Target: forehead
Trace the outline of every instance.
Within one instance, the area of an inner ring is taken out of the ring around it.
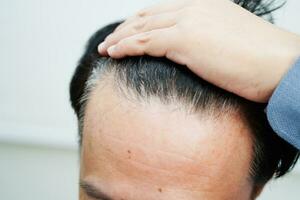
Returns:
[[[246,184],[251,158],[251,144],[250,133],[238,116],[233,114],[223,115],[216,118],[188,113],[181,109],[179,104],[171,103],[167,105],[154,98],[143,102],[126,98],[114,89],[111,84],[100,85],[94,90],[86,107],[83,132],[83,141],[81,177],[98,185],[110,192],[114,187],[131,189],[136,188],[139,192],[151,188],[155,191],[185,190],[193,194],[197,191],[214,191],[214,194],[225,195],[230,190],[237,190],[238,185]]]

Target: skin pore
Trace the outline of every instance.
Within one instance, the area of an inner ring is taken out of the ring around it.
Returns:
[[[217,117],[210,116],[205,113],[188,113],[184,107],[177,102],[166,104],[155,98],[146,99],[127,98],[116,87],[111,80],[100,81],[91,93],[85,111],[81,154],[80,193],[80,200],[92,200],[96,199],[105,200],[185,200],[248,200],[253,198],[253,184],[249,177],[249,170],[252,157],[252,145],[251,134],[239,115],[232,112],[222,114]]]

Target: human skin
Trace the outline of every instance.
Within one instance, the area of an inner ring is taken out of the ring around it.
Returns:
[[[125,95],[118,90],[111,81],[106,81],[99,84],[92,92],[88,101],[85,112],[81,153],[81,166],[80,179],[82,187],[80,189],[80,200],[89,200],[96,199],[89,196],[86,185],[90,185],[100,190],[112,199],[117,200],[197,200],[201,199],[210,200],[245,200],[254,199],[255,193],[253,184],[249,175],[250,163],[252,159],[252,143],[250,131],[237,112],[228,112],[217,116],[209,115],[205,112],[201,113],[190,113],[176,101],[167,105],[154,98],[144,101]],[[104,197],[99,199],[108,200]]]
[[[277,27],[228,0],[176,0],[162,3],[142,10],[119,26],[115,32],[108,36],[104,42],[99,45],[99,52],[103,55],[108,55],[114,58],[121,58],[127,56],[134,56],[147,54],[153,56],[166,57],[173,61],[186,66],[199,76],[217,86],[253,101],[266,103],[284,75],[300,55],[300,36]]]

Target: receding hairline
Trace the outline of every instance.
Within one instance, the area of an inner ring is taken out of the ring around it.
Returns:
[[[156,93],[151,86],[161,84],[165,84],[169,93],[168,94],[173,92],[162,77],[168,77],[165,72],[172,74],[175,71],[179,77],[188,76],[182,80],[187,80],[189,82],[183,84],[185,88],[192,86],[194,90],[185,91],[187,95],[195,95],[195,89],[197,89],[197,80],[195,83],[195,79],[200,80],[200,78],[193,74],[189,73],[187,69],[163,58],[156,58],[150,57],[146,58],[142,57],[130,57],[123,60],[116,60],[109,58],[104,58],[99,56],[94,58],[91,67],[92,70],[87,77],[87,81],[85,83],[84,95],[82,95],[80,108],[79,127],[80,139],[82,139],[82,131],[83,123],[85,107],[87,102],[90,97],[90,92],[94,90],[98,83],[103,83],[108,81],[115,84],[116,89],[122,88],[125,92],[131,91],[131,94],[138,95],[142,101],[146,101],[149,96],[140,95],[141,89],[137,90],[133,87],[137,87],[142,86],[143,82],[136,83],[136,81],[129,78],[135,78],[140,75],[137,73],[150,73],[150,78],[158,77],[160,79],[152,79],[148,80],[151,85],[150,89],[152,93],[164,95],[163,91],[160,93]],[[260,134],[267,134],[266,138],[271,137],[270,134],[274,134],[270,128],[271,127],[265,125],[266,122],[263,116],[263,111],[262,107],[242,99],[238,96],[234,95],[215,87],[211,87],[210,84],[205,81],[201,80],[199,85],[204,84],[204,93],[208,99],[202,99],[204,102],[199,109],[202,113],[204,110],[209,111],[210,108],[214,108],[222,114],[227,112],[220,112],[219,108],[226,108],[230,110],[237,111],[241,108],[241,113],[245,120],[245,123],[248,124],[253,133],[253,163],[251,164],[250,173],[252,180],[256,183],[266,183],[277,171],[272,170],[269,174],[265,171],[268,163],[264,163],[265,156],[268,155],[269,151],[265,151],[266,146],[264,146],[266,141],[265,138],[261,138]],[[154,65],[158,71],[154,71],[148,67]],[[177,103],[183,103],[188,101],[178,101],[184,99],[176,99],[175,97]],[[258,123],[252,124],[254,118],[260,122],[260,126]],[[271,163],[276,161],[271,159]],[[274,170],[278,170],[279,168],[274,168]],[[161,101],[165,103],[169,101]],[[202,91],[201,86],[199,91]],[[173,86],[178,87],[178,85],[174,85]],[[181,98],[186,96],[182,95]],[[134,96],[128,96],[131,98]],[[194,98],[189,98],[190,100]]]

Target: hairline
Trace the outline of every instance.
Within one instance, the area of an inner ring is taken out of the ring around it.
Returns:
[[[79,127],[80,145],[81,147],[83,134],[84,120],[86,107],[91,97],[93,96],[92,93],[96,89],[98,85],[107,80],[107,76],[112,75],[116,75],[116,70],[115,72],[114,67],[108,67],[112,64],[108,61],[112,59],[104,59],[100,58],[102,59],[97,59],[93,64],[93,69],[89,75],[88,77],[85,85],[83,94],[79,101],[81,105],[80,107],[78,121]],[[254,159],[255,161],[255,157],[259,155],[256,151],[258,147],[260,146],[255,144],[255,138],[253,134],[250,134],[252,146],[251,151],[251,160],[248,172],[247,180],[251,183],[254,183],[255,175],[255,168],[256,170]],[[238,109],[234,111],[240,114],[242,123],[248,126],[244,119],[243,120],[244,117],[240,112]],[[218,114],[223,115],[221,114],[225,115],[225,113],[220,112],[217,114],[215,113],[211,115],[213,120],[217,118],[218,118]],[[125,83],[121,82],[117,82],[122,83],[118,85],[119,90],[122,86],[123,89]],[[124,94],[125,94],[124,90],[120,90]],[[125,89],[130,90],[130,87]],[[124,95],[124,97],[129,97],[126,95]],[[112,80],[116,82],[116,79]],[[252,131],[250,128],[248,130]],[[176,101],[179,102],[179,100]]]

